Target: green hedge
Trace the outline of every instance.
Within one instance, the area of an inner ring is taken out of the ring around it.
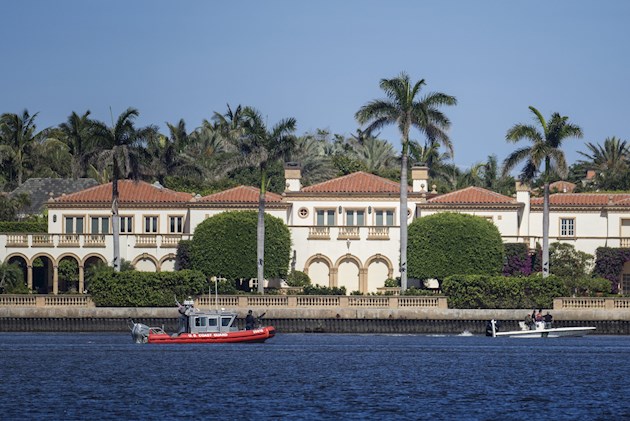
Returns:
[[[498,228],[486,219],[473,215],[450,213],[440,213],[416,219],[409,227],[408,244],[408,254],[409,276],[413,278],[422,279],[435,278],[441,281],[450,275],[464,274],[497,275],[501,273],[503,266],[504,247]]]
[[[0,233],[46,233],[48,228],[46,221],[0,221]]]
[[[553,298],[567,296],[569,291],[564,282],[556,276],[551,275],[544,279],[538,274],[527,277],[515,277],[472,275],[457,275],[446,278],[442,284],[442,290],[448,297],[449,308],[472,309],[516,309],[551,308],[553,304]]]
[[[101,271],[95,274],[90,284],[90,295],[96,306],[107,307],[169,307],[175,305],[175,296],[180,302],[188,296],[194,296],[208,293],[210,284],[202,272],[188,270],[183,270],[174,272],[160,272],[156,273],[132,271],[123,272]]]
[[[191,269],[199,270],[208,276],[218,276],[233,280],[243,278],[257,278],[257,229],[258,213],[254,211],[226,212],[210,217],[197,226],[195,230],[190,251],[191,263]],[[280,218],[265,214],[265,251],[264,272],[265,278],[286,278],[289,266],[291,245],[290,231]]]

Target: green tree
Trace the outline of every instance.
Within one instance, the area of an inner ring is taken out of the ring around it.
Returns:
[[[9,294],[14,293],[24,293],[28,292],[24,282],[22,270],[18,264],[0,263],[0,292]]]
[[[103,150],[100,157],[102,167],[111,168],[112,180],[112,220],[113,242],[113,267],[116,272],[120,271],[120,246],[119,242],[120,228],[120,219],[118,209],[119,194],[118,185],[118,180],[130,178],[137,180],[140,176],[140,165],[143,142],[156,131],[155,127],[136,128],[134,123],[139,114],[137,110],[130,107],[121,114],[115,123],[110,128],[101,122],[95,122],[96,137],[101,143]]]
[[[578,153],[587,159],[579,160],[577,164],[585,170],[590,169],[595,170],[594,187],[605,190],[625,190],[629,188],[628,181],[628,173],[630,169],[630,148],[626,141],[623,141],[615,137],[610,138],[606,138],[603,145],[586,142],[587,152],[578,151]]]
[[[62,136],[62,140],[69,146],[69,151],[72,156],[71,170],[73,179],[86,177],[89,166],[89,160],[95,152],[95,121],[89,118],[91,113],[88,109],[84,114],[80,116],[74,112],[68,117],[67,121],[59,125]]]
[[[450,120],[440,111],[439,107],[457,104],[455,97],[437,92],[428,93],[419,99],[422,87],[426,84],[424,79],[413,84],[406,73],[401,73],[398,77],[391,79],[381,79],[380,88],[385,92],[387,99],[374,100],[361,107],[355,116],[359,124],[368,124],[367,130],[377,130],[387,125],[395,124],[401,133],[402,152],[401,157],[400,200],[400,258],[401,288],[403,292],[407,287],[407,205],[408,179],[407,175],[408,153],[410,138],[410,131],[414,127],[424,134],[428,142],[439,142],[452,152],[452,144],[446,132],[450,126]]]
[[[256,262],[257,252],[257,235],[258,216],[255,211],[241,211],[237,212],[225,212],[208,218],[196,227],[190,248],[190,262],[191,268],[202,272],[207,276],[218,276],[233,280],[244,278],[253,278],[258,276],[258,266]],[[274,278],[284,278],[287,274],[290,259],[291,245],[290,231],[281,219],[265,214],[265,252],[266,260],[264,276],[257,279]]]
[[[38,140],[44,136],[43,132],[36,132],[35,118],[38,116],[38,112],[31,116],[26,108],[21,115],[9,113],[5,113],[0,116],[0,157],[4,165],[10,165],[9,174],[10,177],[15,174],[18,187],[22,185],[25,171],[31,152]]]
[[[156,133],[150,137],[147,143],[148,167],[152,176],[156,178],[161,185],[165,186],[167,176],[179,176],[196,179],[201,179],[203,175],[203,169],[194,157],[185,152],[191,142],[186,130],[185,121],[181,118],[176,125],[166,123],[169,130],[169,137]]]
[[[568,171],[564,154],[561,148],[564,140],[575,137],[580,139],[583,135],[580,127],[568,122],[568,117],[562,116],[558,113],[553,113],[548,123],[539,111],[531,105],[529,110],[534,114],[535,120],[539,125],[541,130],[535,126],[524,124],[516,124],[507,131],[506,140],[512,143],[516,143],[523,139],[531,141],[532,145],[520,148],[513,152],[505,159],[503,174],[507,175],[519,162],[526,161],[520,176],[521,181],[532,182],[536,176],[541,175],[544,185],[543,214],[543,244],[542,267],[543,277],[547,277],[549,273],[549,189],[550,179],[553,173],[557,174],[563,177],[567,175]],[[540,169],[544,163],[544,169]]]
[[[420,279],[436,278],[441,281],[451,275],[497,275],[501,273],[503,267],[504,249],[502,240],[498,228],[492,223],[481,217],[465,214],[447,213],[431,215],[417,219],[409,226],[409,276]]]
[[[261,114],[253,108],[246,107],[243,113],[245,120],[243,136],[237,138],[236,146],[243,162],[258,169],[260,176],[260,186],[258,216],[257,240],[258,292],[264,293],[265,220],[265,200],[268,184],[268,169],[274,163],[281,162],[288,157],[295,144],[296,119],[292,118],[283,119],[272,127],[268,128]]]

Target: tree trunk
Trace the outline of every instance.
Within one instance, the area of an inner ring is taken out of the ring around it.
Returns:
[[[264,218],[265,210],[265,178],[264,176],[260,191],[258,215],[257,234],[257,268],[258,290],[259,293],[264,294],[264,248],[265,226]]]
[[[400,233],[400,264],[401,286],[401,293],[407,289],[407,205],[407,161],[408,163],[406,145],[403,145],[402,151],[401,164],[400,198],[400,213],[399,217]]]
[[[112,220],[113,242],[113,263],[114,271],[119,273],[121,265],[120,259],[119,228],[120,224],[120,220],[118,210],[118,201],[119,197],[118,186],[118,179],[114,176],[112,183]]]
[[[543,234],[542,257],[542,274],[543,278],[548,277],[549,275],[549,218],[549,203],[550,199],[549,190],[549,183],[545,181],[544,186],[543,216]]]

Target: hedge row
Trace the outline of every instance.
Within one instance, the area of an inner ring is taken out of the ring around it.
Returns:
[[[534,275],[527,277],[515,277],[472,275],[454,275],[444,280],[442,284],[442,290],[448,297],[448,304],[450,308],[469,309],[505,309],[534,308],[551,308],[555,297],[568,296],[569,290],[563,281],[557,277],[552,275],[544,279],[539,275]]]
[[[96,274],[91,281],[89,291],[96,306],[107,307],[167,307],[175,305],[175,296],[181,303],[186,297],[207,294],[209,290],[209,282],[203,273],[190,270],[183,270],[174,272],[146,272],[128,271],[124,272],[102,271]]]
[[[0,233],[46,233],[48,229],[47,222],[45,221],[0,221]]]

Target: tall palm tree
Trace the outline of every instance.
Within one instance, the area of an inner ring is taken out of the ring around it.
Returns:
[[[387,125],[396,124],[401,134],[402,151],[401,158],[400,204],[400,256],[401,290],[406,290],[407,286],[407,191],[408,187],[407,178],[408,153],[410,138],[410,131],[414,127],[424,134],[428,142],[438,142],[445,146],[452,151],[452,145],[446,132],[450,126],[450,120],[440,111],[439,107],[457,104],[456,98],[439,92],[430,92],[419,98],[422,87],[426,84],[424,79],[413,84],[406,73],[401,73],[398,77],[391,79],[381,79],[380,88],[385,92],[387,99],[374,100],[360,108],[355,117],[360,124],[368,124],[367,130],[371,131],[379,129]]]
[[[581,138],[583,134],[580,127],[568,122],[568,116],[562,116],[558,113],[553,113],[548,123],[539,111],[531,105],[530,110],[534,115],[534,119],[539,125],[541,130],[533,125],[517,124],[508,130],[506,137],[507,142],[515,143],[523,139],[529,140],[533,145],[520,148],[513,152],[505,159],[503,172],[506,176],[519,162],[526,161],[519,178],[523,181],[531,182],[537,175],[541,174],[544,185],[543,216],[543,250],[542,263],[543,277],[547,277],[549,273],[549,188],[550,176],[554,172],[562,177],[566,176],[568,170],[564,154],[561,148],[563,141],[568,138]],[[544,163],[544,169],[540,169]]]
[[[630,164],[630,147],[627,142],[614,137],[610,138],[606,138],[603,146],[599,144],[587,143],[588,152],[577,151],[587,160],[579,160],[578,163],[582,168],[594,169],[596,173],[595,180],[599,188],[610,190],[627,188],[629,186],[624,185],[624,181],[628,172]]]
[[[18,187],[23,184],[24,170],[29,159],[29,155],[34,146],[43,135],[43,132],[36,133],[35,119],[39,113],[32,114],[31,116],[26,108],[21,115],[10,113],[5,113],[0,116],[0,156],[2,160],[11,162],[11,173],[16,173],[17,183]]]
[[[67,121],[59,125],[64,141],[68,144],[72,158],[72,175],[73,179],[86,177],[89,165],[89,159],[94,151],[95,141],[95,125],[93,120],[89,118],[91,113],[88,109],[84,114],[80,116],[74,112],[68,117]]]
[[[296,120],[292,118],[283,119],[270,129],[268,129],[261,114],[253,108],[247,107],[243,110],[244,122],[243,136],[234,137],[243,164],[257,167],[260,175],[260,186],[257,233],[257,265],[258,293],[264,293],[264,244],[265,226],[264,222],[265,206],[265,196],[267,189],[268,180],[267,180],[269,165],[281,159],[287,158],[294,147],[296,140],[294,134],[296,127]]]
[[[133,124],[140,113],[134,108],[130,107],[122,113],[114,124],[110,127],[101,122],[96,122],[96,136],[102,143],[103,151],[100,157],[103,167],[111,168],[112,180],[112,204],[113,258],[113,266],[115,271],[120,271],[121,264],[119,240],[120,228],[120,219],[118,211],[119,192],[118,185],[118,180],[129,178],[136,180],[140,177],[141,144],[152,134],[157,130],[151,126],[139,129]]]

